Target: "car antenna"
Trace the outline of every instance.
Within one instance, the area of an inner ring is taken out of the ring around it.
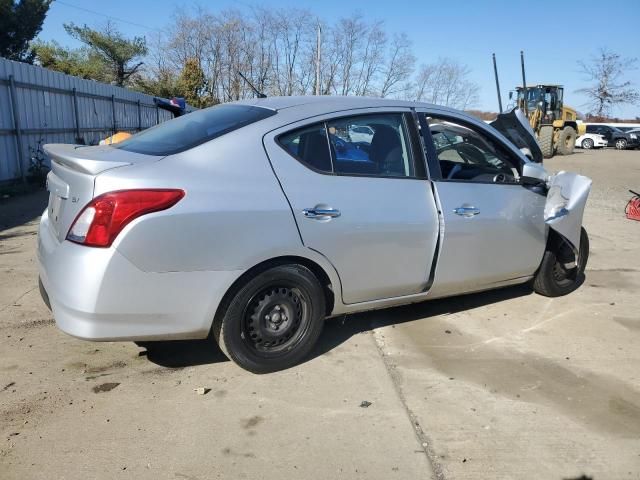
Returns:
[[[267,96],[263,93],[258,90],[240,71],[237,71],[238,75],[247,83],[254,92],[258,98],[267,98]]]

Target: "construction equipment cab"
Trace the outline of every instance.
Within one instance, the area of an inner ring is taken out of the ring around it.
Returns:
[[[568,155],[573,153],[577,136],[584,134],[586,130],[585,126],[577,123],[577,111],[563,104],[563,86],[538,84],[525,87],[516,87],[517,97],[517,106],[527,114],[530,124],[536,134],[540,147],[545,158],[550,158],[555,154]],[[513,99],[513,92],[509,92],[509,98]]]

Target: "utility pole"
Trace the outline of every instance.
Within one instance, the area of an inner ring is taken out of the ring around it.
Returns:
[[[495,52],[494,54],[493,52],[493,63],[495,79],[497,92],[499,107],[499,113],[502,113],[503,109],[502,107],[502,103],[498,75]]]
[[[317,28],[317,45],[316,68],[316,83],[315,94],[320,96],[321,88],[321,77],[320,73],[321,61],[321,27],[318,21]]]
[[[528,115],[528,100],[526,80],[525,73],[524,54],[523,51],[520,52],[521,60],[522,77],[523,85],[523,108],[525,115]]]

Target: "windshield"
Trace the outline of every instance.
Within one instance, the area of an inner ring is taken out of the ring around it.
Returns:
[[[170,155],[184,151],[235,130],[276,114],[273,110],[253,106],[225,104],[197,111],[163,123],[141,132],[113,147],[137,153],[160,156]]]

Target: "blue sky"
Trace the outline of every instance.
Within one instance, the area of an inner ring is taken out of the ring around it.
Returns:
[[[368,20],[383,20],[388,32],[406,32],[413,42],[413,50],[419,64],[433,62],[439,57],[450,57],[468,65],[472,71],[472,79],[481,86],[479,109],[497,111],[497,101],[490,53],[496,52],[504,105],[508,91],[521,81],[519,52],[524,49],[528,83],[560,83],[565,85],[565,102],[583,112],[586,98],[574,92],[586,83],[577,66],[578,59],[586,59],[601,47],[606,47],[624,56],[640,57],[640,0],[619,0],[610,3],[599,1],[528,1],[476,0],[440,1],[372,0],[365,2],[338,0],[273,0],[260,2],[263,6],[286,7],[305,7],[328,22],[360,11]],[[138,25],[113,20],[126,35],[144,35],[168,25],[177,9],[200,4],[215,12],[229,7],[244,8],[258,3],[221,0],[206,2],[167,0],[64,0],[54,1],[40,35],[43,40],[56,40],[63,45],[76,46],[64,30],[62,24],[69,21],[92,26],[103,25],[107,18],[81,9],[97,11]],[[612,112],[618,116],[632,118],[640,115],[640,106],[627,106]],[[640,88],[640,68],[628,73],[627,78]]]

